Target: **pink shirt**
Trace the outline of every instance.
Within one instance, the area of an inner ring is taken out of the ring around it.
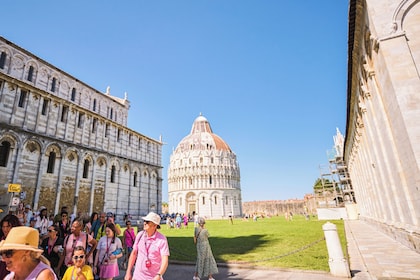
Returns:
[[[73,265],[72,258],[74,248],[78,246],[82,246],[86,251],[86,237],[88,238],[87,242],[89,243],[93,238],[92,236],[87,234],[83,232],[80,232],[78,237],[75,237],[74,233],[65,238],[64,243],[66,255],[65,254],[64,264],[67,266]],[[92,263],[92,254],[87,262]]]
[[[37,279],[38,275],[44,270],[47,269],[51,271],[55,278],[56,280],[57,278],[53,270],[47,265],[41,262],[34,268],[34,270],[24,279],[27,280],[33,280]],[[10,280],[14,279],[15,273],[13,271],[4,278],[4,280]]]
[[[129,229],[131,230],[126,229],[124,233],[124,242],[126,247],[133,247],[133,245],[135,240],[136,234],[135,236],[134,229],[132,228]]]
[[[161,264],[162,260],[162,256],[170,256],[168,243],[166,237],[162,234],[160,232],[156,231],[154,235],[148,237],[146,232],[142,231],[137,234],[134,246],[133,247],[133,252],[137,252],[137,258],[135,268],[132,279],[151,279],[155,277],[159,271]],[[151,263],[151,267],[146,267],[146,260],[150,260]]]

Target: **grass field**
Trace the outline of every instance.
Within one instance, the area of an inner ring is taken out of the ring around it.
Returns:
[[[254,266],[298,269],[307,270],[329,271],[327,248],[322,227],[327,221],[319,221],[313,217],[308,221],[303,216],[295,215],[292,221],[286,221],[284,217],[260,218],[257,222],[238,219],[234,220],[233,226],[228,220],[207,220],[206,227],[210,233],[210,243],[217,263],[246,263]],[[170,260],[195,262],[196,250],[193,242],[194,226],[191,222],[188,228],[176,229],[168,229],[166,225],[162,225],[160,231],[167,237],[171,252]],[[344,254],[346,254],[346,243],[344,231],[344,224],[343,220],[332,221],[337,227]]]

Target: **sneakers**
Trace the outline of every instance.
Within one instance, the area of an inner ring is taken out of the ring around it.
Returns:
[[[195,277],[194,275],[193,280],[200,280],[200,278],[196,276]]]

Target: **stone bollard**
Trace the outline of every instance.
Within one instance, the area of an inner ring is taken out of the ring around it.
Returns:
[[[346,259],[344,258],[342,249],[340,241],[338,235],[336,225],[332,223],[328,222],[323,225],[323,229],[329,256],[329,264],[330,270],[332,275],[337,276],[346,277],[350,278],[351,276],[349,266]]]

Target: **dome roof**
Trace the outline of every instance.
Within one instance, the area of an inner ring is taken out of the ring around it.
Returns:
[[[200,114],[195,120],[192,126],[190,134],[183,138],[176,148],[176,151],[200,150],[206,150],[213,149],[232,152],[229,146],[220,136],[213,133],[210,124],[206,118]]]

